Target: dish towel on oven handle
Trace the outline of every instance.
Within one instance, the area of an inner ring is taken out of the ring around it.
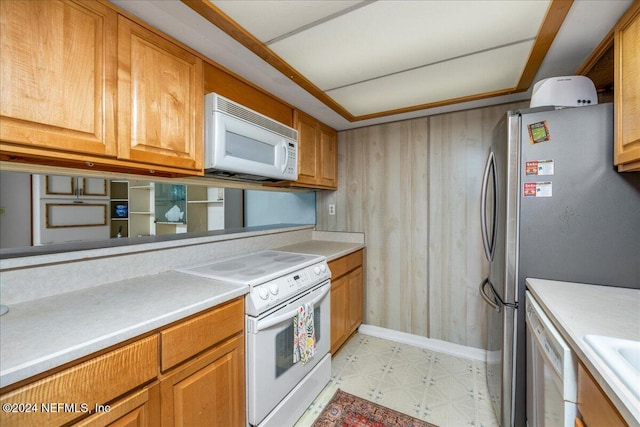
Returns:
[[[312,303],[307,303],[302,305],[298,308],[296,316],[293,318],[294,328],[293,362],[296,363],[300,360],[304,365],[315,355],[316,349],[316,342],[314,320],[314,308]]]

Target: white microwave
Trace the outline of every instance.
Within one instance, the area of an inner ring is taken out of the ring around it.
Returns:
[[[204,165],[205,173],[233,179],[257,181],[268,181],[297,180],[298,146],[298,132],[294,129],[214,93],[205,94],[205,154]]]

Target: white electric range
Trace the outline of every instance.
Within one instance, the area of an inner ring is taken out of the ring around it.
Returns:
[[[245,299],[246,341],[247,419],[249,425],[263,427],[293,425],[330,379],[330,272],[324,256],[267,250],[178,270],[184,273],[196,275],[235,285],[250,287]],[[316,342],[316,354],[306,363],[294,362],[294,320],[300,307],[306,304],[312,304]]]

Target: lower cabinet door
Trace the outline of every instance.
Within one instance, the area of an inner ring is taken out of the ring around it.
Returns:
[[[163,426],[194,426],[245,427],[244,336],[238,335],[217,346],[200,356],[171,372],[161,380],[161,413]]]
[[[597,383],[582,363],[578,364],[578,409],[582,417],[583,424],[587,427],[596,427],[600,426],[613,427],[628,427],[628,425]]]
[[[363,270],[361,266],[349,273],[349,306],[348,310],[349,314],[349,318],[348,333],[350,334],[358,328],[362,322],[363,318]]]
[[[0,423],[1,427],[44,426],[53,426],[68,425],[85,416],[87,412],[106,412],[106,404],[112,402],[120,402],[120,396],[129,396],[145,384],[154,381],[158,372],[158,338],[157,334],[133,342],[43,378],[0,396],[0,404],[7,408],[22,408],[27,403],[37,402],[28,406],[29,411],[5,412],[0,413]],[[136,369],[129,369],[132,365]]]
[[[74,425],[74,427],[99,427],[103,426],[118,427],[153,427],[159,424],[160,401],[159,400],[159,384],[155,383],[150,386],[135,392],[109,405],[104,405],[100,408],[96,408],[96,413],[84,420]]]
[[[343,276],[332,282],[331,291],[331,353],[334,355],[347,338],[348,316],[348,301],[349,295],[348,276]]]

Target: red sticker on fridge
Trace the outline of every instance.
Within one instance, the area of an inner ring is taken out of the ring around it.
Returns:
[[[525,164],[525,174],[528,175],[537,175],[538,169],[538,162],[536,161],[527,161]]]
[[[523,197],[538,197],[536,198],[545,197],[552,197],[552,181],[547,181],[545,182],[525,182],[523,185]]]
[[[535,182],[526,182],[524,183],[523,196],[526,197],[535,197],[536,195],[536,187],[537,187]]]
[[[539,176],[554,175],[554,160],[539,160],[535,161],[525,161],[525,175],[535,175]]]

